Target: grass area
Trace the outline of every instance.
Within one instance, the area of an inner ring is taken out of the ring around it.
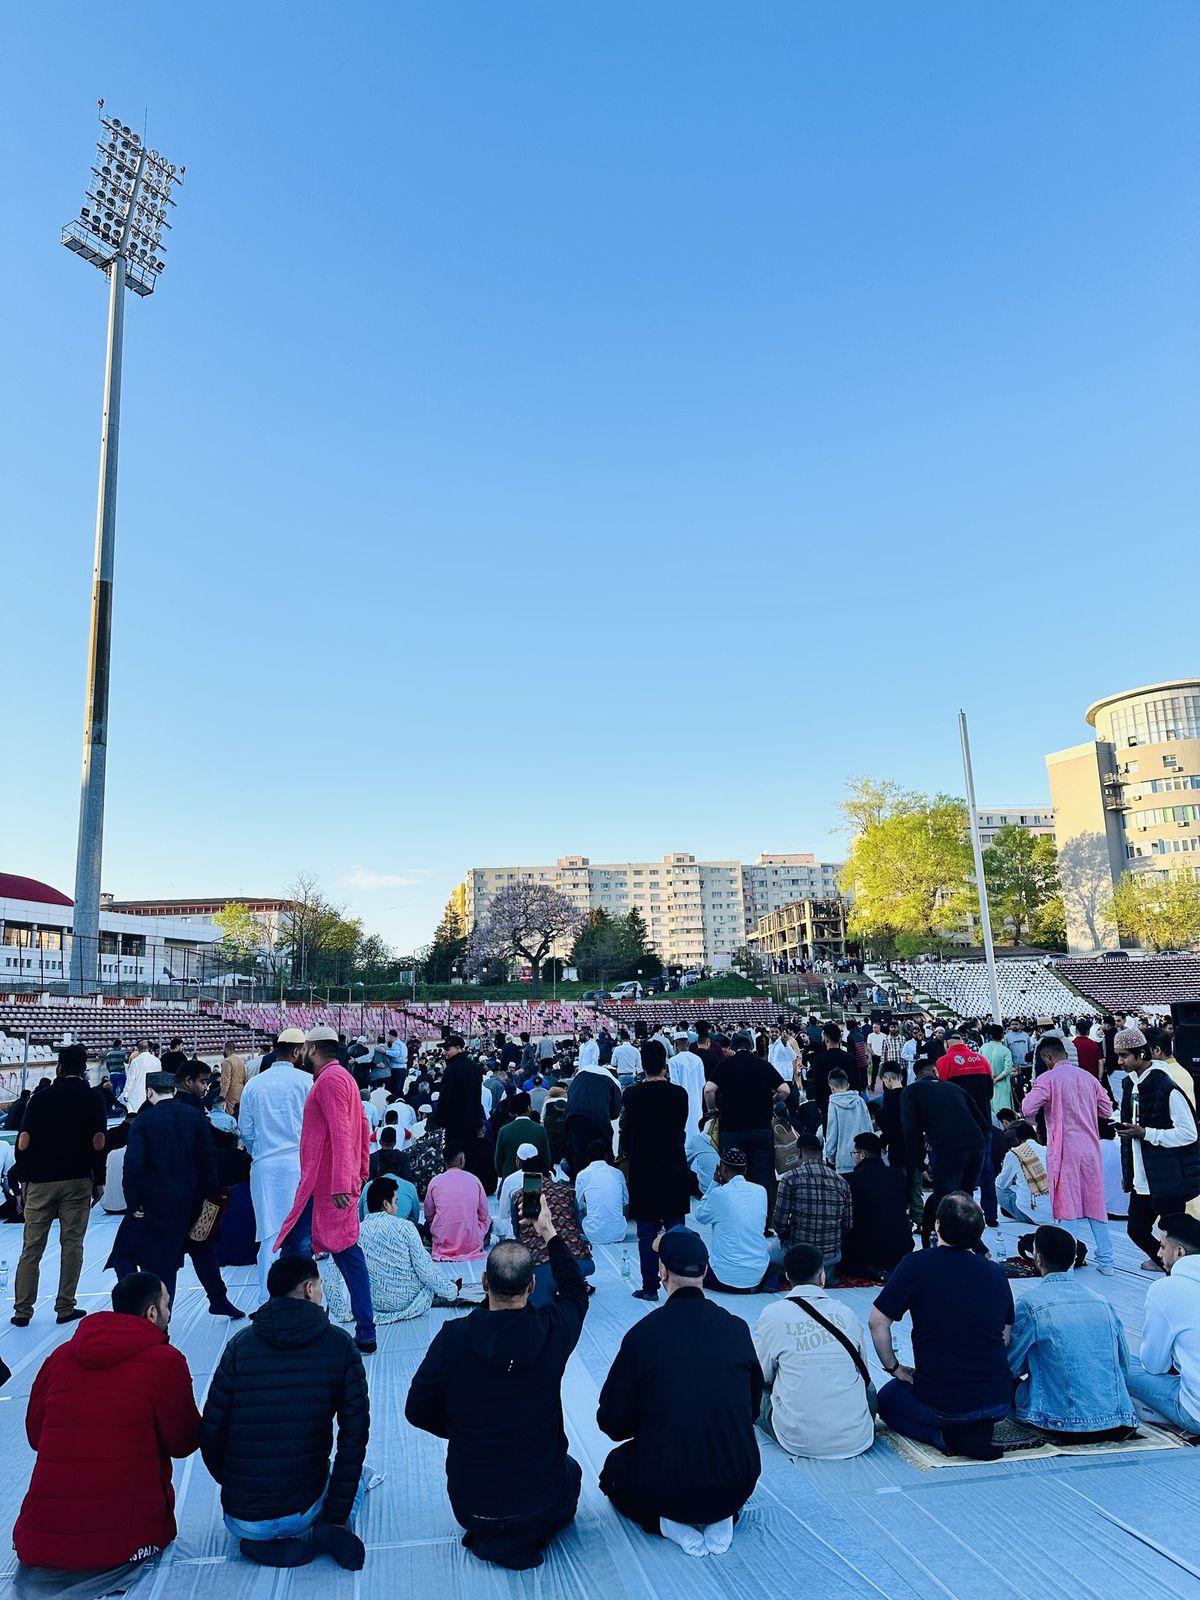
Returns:
[[[769,998],[767,991],[754,985],[746,979],[734,974],[723,975],[702,981],[676,993],[671,993],[661,997],[668,1000],[733,999]],[[653,996],[648,998],[661,998]]]

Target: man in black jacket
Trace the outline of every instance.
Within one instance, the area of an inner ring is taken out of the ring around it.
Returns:
[[[904,1165],[884,1165],[881,1139],[873,1133],[861,1133],[853,1139],[854,1166],[847,1178],[852,1197],[853,1224],[845,1233],[839,1270],[844,1276],[883,1279],[913,1247],[909,1213],[909,1178]]]
[[[267,1274],[268,1301],[251,1315],[251,1325],[226,1345],[210,1386],[201,1421],[201,1452],[207,1468],[220,1486],[224,1520],[247,1558],[270,1568],[307,1565],[321,1548],[348,1570],[362,1569],[366,1552],[352,1525],[373,1476],[364,1465],[369,1429],[369,1397],[362,1358],[349,1334],[331,1324],[323,1306],[319,1271],[311,1257],[281,1256]],[[330,1467],[334,1418],[337,1422],[337,1447]]]
[[[701,1287],[708,1264],[708,1250],[698,1234],[682,1226],[663,1233],[658,1246],[660,1276],[669,1298],[664,1306],[646,1316],[625,1335],[599,1397],[597,1424],[611,1439],[624,1441],[606,1457],[599,1484],[616,1509],[650,1533],[668,1536],[692,1555],[722,1554],[730,1545],[735,1520],[758,1480],[761,1465],[754,1427],[763,1394],[763,1378],[747,1323],[706,1299]]]
[[[820,1106],[823,1120],[827,1114],[830,1093],[828,1080],[831,1072],[840,1070],[846,1073],[849,1085],[857,1090],[865,1087],[856,1054],[843,1048],[841,1040],[841,1029],[838,1024],[830,1022],[822,1027],[822,1048],[814,1053],[809,1063],[806,1082],[808,1096]]]
[[[944,1195],[960,1190],[971,1196],[977,1185],[985,1149],[990,1148],[991,1122],[978,1103],[953,1080],[940,1079],[931,1060],[917,1062],[915,1081],[902,1091],[900,1106],[903,1131],[914,1160],[927,1142],[932,1193],[924,1212],[931,1219]]]
[[[25,1185],[23,1250],[16,1270],[13,1324],[26,1327],[32,1318],[38,1290],[40,1265],[52,1221],[58,1219],[60,1243],[59,1283],[55,1307],[57,1323],[66,1324],[86,1315],[74,1302],[84,1254],[84,1239],[91,1207],[104,1182],[106,1117],[102,1096],[86,1082],[86,1049],[74,1044],[59,1050],[57,1077],[27,1104],[17,1141],[16,1178]]]
[[[206,1103],[213,1076],[209,1066],[193,1057],[176,1074],[175,1104],[189,1110],[202,1121],[205,1136],[212,1148],[215,1173],[213,1184],[214,1189],[222,1186],[221,1152],[215,1132],[209,1119]],[[215,1247],[220,1220],[203,1242],[186,1237],[183,1247],[208,1298],[210,1314],[229,1317],[233,1321],[241,1320],[245,1315],[230,1299],[217,1262]]]
[[[579,1338],[587,1308],[587,1288],[578,1266],[557,1234],[544,1196],[535,1229],[546,1245],[557,1293],[556,1300],[535,1310],[528,1303],[535,1281],[530,1251],[518,1241],[501,1241],[489,1253],[483,1278],[488,1304],[441,1327],[412,1380],[404,1414],[411,1425],[448,1440],[446,1471],[451,1509],[466,1531],[462,1543],[479,1558],[516,1571],[541,1566],[547,1541],[575,1518],[582,1470],[569,1455],[561,1408],[561,1383],[565,1366]]]

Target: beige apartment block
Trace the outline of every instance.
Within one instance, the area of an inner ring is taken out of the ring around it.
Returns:
[[[1152,685],[1100,699],[1087,709],[1086,720],[1097,732],[1094,741],[1047,755],[1069,946],[1072,954],[1117,947],[1119,937],[1106,911],[1111,888],[1125,870],[1163,875],[1183,869],[1200,878],[1200,679],[1185,679]]]

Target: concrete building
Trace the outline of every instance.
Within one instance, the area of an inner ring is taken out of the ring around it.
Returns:
[[[170,913],[133,913],[107,904],[101,908],[98,984],[160,984],[206,977],[212,962],[208,959],[223,937],[217,926]],[[74,904],[67,895],[35,879],[0,873],[0,990],[64,984],[69,976]]]
[[[760,917],[749,937],[750,946],[775,972],[792,970],[792,963],[828,959],[836,961],[846,954],[846,901],[836,897],[822,900],[805,899],[792,901]]]
[[[761,855],[755,863],[745,865],[735,860],[699,861],[691,853],[677,852],[656,861],[594,864],[585,856],[560,857],[553,865],[470,868],[462,886],[466,928],[470,930],[485,914],[496,891],[519,881],[545,882],[574,901],[583,913],[599,907],[615,918],[636,907],[644,918],[653,946],[666,965],[727,965],[732,954],[745,943],[759,918],[795,899],[837,897],[839,864],[818,862],[813,854]]]
[[[982,848],[987,849],[1001,829],[1011,826],[1018,826],[1035,835],[1055,836],[1055,815],[1052,807],[1044,805],[977,808]]]
[[[1085,719],[1096,730],[1095,740],[1047,755],[1070,952],[1075,954],[1118,945],[1118,935],[1105,909],[1112,887],[1125,870],[1165,874],[1183,869],[1200,878],[1200,679],[1182,679],[1148,686],[1101,699],[1088,708]]]

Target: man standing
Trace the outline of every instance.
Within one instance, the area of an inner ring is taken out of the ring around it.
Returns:
[[[579,1045],[577,1059],[577,1071],[589,1066],[599,1065],[599,1048],[592,1036],[591,1030],[585,1026],[578,1031]]]
[[[679,1226],[663,1233],[658,1246],[658,1271],[668,1301],[627,1331],[600,1394],[597,1421],[602,1432],[621,1443],[608,1455],[600,1474],[600,1487],[618,1512],[639,1524],[645,1532],[670,1538],[690,1555],[723,1554],[732,1542],[734,1522],[753,1490],[762,1469],[754,1430],[763,1392],[762,1373],[747,1323],[706,1299],[702,1286],[710,1258],[700,1235]]]
[[[860,1089],[865,1085],[859,1081],[857,1058],[853,1053],[841,1048],[841,1030],[838,1024],[830,1022],[821,1027],[822,1048],[814,1052],[808,1068],[807,1083],[809,1097],[819,1105],[823,1122],[826,1115],[830,1092],[828,1081],[830,1072],[840,1070],[846,1072],[848,1084]]]
[[[750,1182],[760,1184],[772,1197],[775,1184],[773,1114],[775,1105],[786,1100],[791,1086],[770,1063],[756,1055],[751,1034],[740,1032],[733,1037],[734,1055],[718,1065],[705,1087],[706,1107],[710,1110],[719,1108],[722,1152],[728,1146],[742,1150],[748,1159],[747,1176]]]
[[[230,1041],[225,1044],[220,1071],[219,1098],[226,1111],[236,1119],[247,1079],[245,1058],[240,1054],[234,1042]]]
[[[197,1448],[200,1420],[194,1401],[191,1375],[182,1353],[169,1344],[170,1301],[165,1285],[153,1273],[137,1272],[122,1279],[112,1290],[112,1312],[93,1312],[69,1340],[50,1353],[32,1385],[26,1417],[26,1433],[38,1459],[12,1535],[21,1564],[70,1572],[98,1572],[140,1564],[156,1556],[177,1536],[170,1461],[190,1456]],[[125,1592],[121,1586],[99,1585],[88,1593]],[[66,1593],[68,1583],[44,1592]]]
[[[668,1071],[671,1082],[685,1089],[688,1096],[689,1107],[687,1128],[689,1133],[697,1129],[704,1114],[704,1090],[706,1079],[705,1063],[690,1048],[686,1029],[675,1031],[674,1040],[675,1053],[669,1058]],[[790,1082],[790,1070],[787,1076]]]
[[[394,1029],[388,1032],[386,1050],[389,1074],[389,1091],[393,1098],[397,1098],[402,1094],[407,1068],[407,1046]]]
[[[404,1414],[410,1424],[447,1441],[446,1472],[451,1509],[466,1532],[462,1543],[478,1558],[517,1571],[541,1566],[545,1545],[575,1517],[582,1475],[579,1465],[570,1457],[562,1419],[561,1386],[565,1366],[578,1341],[587,1309],[586,1283],[576,1263],[557,1234],[544,1196],[535,1231],[545,1243],[557,1293],[553,1301],[534,1310],[528,1303],[535,1284],[530,1249],[513,1239],[496,1244],[489,1254],[483,1280],[488,1303],[441,1327],[412,1379]]]
[[[200,1429],[200,1447],[206,1467],[220,1486],[224,1520],[246,1558],[267,1567],[294,1568],[311,1563],[317,1548],[328,1552],[344,1568],[357,1571],[364,1566],[365,1547],[352,1528],[373,1475],[364,1466],[369,1430],[369,1397],[362,1359],[348,1335],[329,1321],[324,1309],[320,1278],[315,1260],[291,1254],[273,1263],[268,1276],[270,1300],[252,1315],[250,1326],[226,1344],[209,1389]],[[330,1463],[335,1418],[338,1445]]]
[[[259,1249],[260,1304],[268,1298],[267,1277],[276,1253],[275,1242],[296,1194],[300,1178],[300,1143],[305,1102],[314,1080],[296,1064],[304,1050],[305,1036],[299,1028],[289,1028],[278,1034],[270,1066],[251,1077],[243,1092],[239,1120],[239,1134],[252,1159],[250,1182]]]
[[[1068,1228],[1078,1239],[1082,1221],[1087,1219],[1095,1247],[1097,1270],[1110,1277],[1115,1271],[1104,1190],[1098,1121],[1111,1115],[1112,1102],[1097,1078],[1067,1059],[1067,1047],[1058,1036],[1047,1036],[1039,1046],[1042,1058],[1052,1065],[1040,1075],[1022,1101],[1021,1116],[1031,1119],[1044,1107],[1047,1126],[1047,1165],[1053,1219]]]
[[[633,1084],[641,1070],[641,1056],[639,1051],[630,1041],[628,1030],[620,1029],[618,1033],[618,1042],[614,1051],[610,1065],[616,1075],[622,1091]]]
[[[1006,1351],[1015,1314],[1011,1291],[1003,1269],[975,1252],[985,1229],[982,1210],[967,1193],[957,1192],[945,1196],[937,1207],[936,1228],[940,1248],[915,1252],[900,1262],[875,1301],[868,1324],[878,1359],[891,1379],[879,1392],[879,1416],[898,1434],[932,1445],[946,1455],[962,1454],[976,1460],[996,1460],[1002,1454],[991,1442],[995,1422],[1008,1413],[1013,1395]],[[892,1347],[892,1326],[908,1312],[912,1317],[913,1366],[900,1363]]]
[[[567,1167],[570,1176],[574,1179],[587,1163],[587,1150],[598,1140],[607,1139],[611,1148],[613,1136],[613,1124],[620,1115],[622,1107],[622,1092],[611,1068],[600,1065],[598,1058],[585,1064],[581,1050],[580,1062],[568,1088],[565,1127],[568,1148]]]
[[[881,1022],[874,1022],[866,1039],[869,1061],[869,1090],[874,1091],[879,1072],[883,1064],[886,1041],[886,1035]]]
[[[86,1047],[71,1044],[59,1051],[57,1075],[47,1087],[32,1096],[26,1108],[17,1141],[16,1179],[25,1186],[23,1249],[15,1272],[13,1325],[27,1327],[32,1317],[39,1287],[40,1266],[52,1222],[59,1223],[60,1249],[59,1282],[55,1306],[57,1323],[66,1324],[86,1315],[76,1304],[76,1291],[83,1263],[84,1242],[91,1206],[104,1185],[106,1116],[103,1097],[86,1083]]]
[[[146,1080],[148,1073],[160,1071],[158,1058],[151,1049],[149,1040],[144,1038],[138,1041],[138,1048],[127,1069],[124,1089],[119,1097],[123,1102],[130,1115],[136,1115],[146,1101]]]
[[[1125,1029],[1115,1034],[1114,1047],[1119,1068],[1125,1075],[1121,1088],[1121,1119],[1117,1129],[1121,1140],[1122,1187],[1129,1195],[1128,1236],[1146,1256],[1142,1270],[1160,1271],[1159,1243],[1154,1230],[1155,1219],[1161,1215],[1183,1211],[1200,1192],[1200,1152],[1195,1115],[1187,1096],[1163,1061],[1152,1060],[1150,1047],[1139,1029]]]
[[[277,1246],[283,1255],[311,1256],[314,1247],[331,1254],[347,1286],[355,1319],[355,1342],[362,1353],[373,1353],[377,1347],[368,1272],[358,1241],[359,1228],[358,1199],[369,1172],[370,1132],[355,1079],[338,1061],[338,1035],[329,1027],[317,1027],[306,1033],[307,1061],[313,1076],[313,1086],[305,1102],[300,1143],[300,1179],[291,1209],[281,1225]]]
[[[948,1193],[961,1190],[969,1194],[975,1189],[990,1136],[991,1120],[956,1082],[940,1079],[931,1060],[918,1061],[915,1080],[902,1091],[900,1103],[902,1127],[912,1161],[921,1161],[920,1153],[928,1143],[933,1207]]]
[[[1200,1222],[1183,1212],[1162,1217],[1159,1224],[1161,1259],[1167,1278],[1150,1286],[1146,1295],[1140,1355],[1130,1358],[1128,1384],[1131,1395],[1143,1405],[1193,1437],[1200,1436]]]
[[[981,1055],[987,1062],[992,1076],[991,1107],[993,1113],[1002,1109],[1012,1110],[1012,1075],[1014,1063],[1010,1049],[1003,1041],[1003,1030],[998,1024],[991,1024],[986,1029],[987,1038],[979,1050]]]
[[[771,1042],[768,1052],[768,1059],[789,1085],[793,1080],[793,1072],[799,1052],[799,1047],[794,1037],[780,1025],[771,1029]]]
[[[189,1233],[184,1243],[184,1253],[190,1258],[197,1277],[208,1296],[210,1314],[228,1316],[232,1321],[240,1320],[246,1315],[230,1301],[216,1257],[215,1243],[219,1221],[203,1240],[194,1240]],[[175,1104],[191,1111],[200,1121],[206,1136],[214,1147],[214,1166],[219,1177],[219,1160],[216,1142],[206,1107],[206,1101],[211,1082],[211,1073],[206,1063],[191,1058],[177,1076]]]
[[[989,1061],[969,1045],[961,1031],[956,1030],[947,1035],[945,1052],[937,1062],[937,1072],[939,1079],[957,1084],[977,1105],[984,1118],[984,1148],[977,1179],[987,1227],[996,1227],[998,1219],[994,1171],[990,1157],[992,1128],[992,1105],[993,1083]]]
[[[660,1275],[652,1241],[663,1229],[681,1225],[691,1203],[691,1175],[685,1151],[688,1104],[686,1091],[669,1081],[663,1046],[648,1040],[642,1055],[645,1077],[624,1092],[621,1120],[621,1143],[627,1157],[630,1217],[636,1221],[642,1282],[634,1297],[656,1302]]]

